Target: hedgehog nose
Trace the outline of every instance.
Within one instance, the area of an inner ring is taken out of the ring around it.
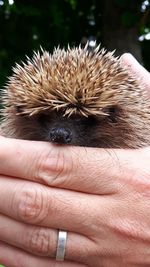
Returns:
[[[62,127],[55,127],[57,128],[53,128],[50,132],[50,141],[60,144],[66,144],[70,143],[72,139],[72,135],[70,130]]]

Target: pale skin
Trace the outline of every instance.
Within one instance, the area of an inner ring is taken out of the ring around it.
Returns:
[[[0,141],[0,238],[0,262],[7,267],[64,267],[83,267],[87,266],[94,267],[150,267],[150,147],[136,150],[110,150],[76,147],[65,147],[55,146],[45,142],[36,142],[8,139],[1,136]],[[124,54],[120,60],[137,76],[146,89],[150,91],[150,74],[134,60],[130,54]],[[56,262],[55,257],[58,233],[58,228],[68,231],[65,260],[64,262]]]

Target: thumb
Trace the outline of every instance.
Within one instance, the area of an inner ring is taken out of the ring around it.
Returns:
[[[126,53],[122,55],[120,59],[122,65],[125,65],[127,69],[128,69],[130,73],[134,75],[143,87],[147,91],[150,98],[150,73],[140,64],[139,63],[130,53]]]

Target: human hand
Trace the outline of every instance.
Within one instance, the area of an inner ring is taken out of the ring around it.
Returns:
[[[103,149],[62,147],[53,146],[47,143],[23,141],[7,139],[0,137],[0,144],[1,149],[0,158],[0,172],[6,176],[1,175],[0,184],[0,241],[0,262],[9,267],[59,266],[89,266],[93,267],[106,266],[116,267],[121,266],[150,266],[150,233],[149,229],[150,221],[150,181],[149,177],[150,173],[150,148],[135,150],[107,150]],[[65,262],[55,262],[55,257],[57,241],[57,229],[63,229],[68,231],[68,238],[66,248]],[[28,181],[17,178],[23,178],[31,181]]]
[[[130,53],[126,53],[122,55],[120,59],[121,59],[121,61],[122,65],[126,66],[129,72],[133,74],[135,77],[135,78],[139,80],[139,82],[143,88],[143,89],[147,90],[149,96],[150,98],[150,73],[141,65],[138,62]]]
[[[150,197],[150,183],[149,179],[150,171],[149,163],[150,155],[150,149],[148,148],[137,150],[106,150],[87,148],[55,147],[46,143],[12,140],[1,137],[0,142],[0,171],[1,175],[0,184],[0,241],[0,262],[9,267],[52,266],[75,266],[110,267],[127,266],[150,266],[150,251],[149,253],[150,239],[149,229],[150,221],[149,211]],[[65,261],[61,263],[55,261],[55,257],[57,242],[57,229],[63,229],[68,231],[68,237],[66,249]],[[144,75],[144,69],[140,73]],[[39,181],[41,184],[34,183]],[[28,181],[22,179],[28,179]]]

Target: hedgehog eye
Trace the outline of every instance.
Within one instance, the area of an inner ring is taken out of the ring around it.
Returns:
[[[47,121],[47,114],[43,113],[42,113],[40,114],[39,114],[37,118],[39,123],[42,124],[46,123],[44,122]]]
[[[87,120],[88,124],[92,126],[93,125],[97,124],[98,122],[97,118],[94,116],[89,116]]]
[[[19,115],[23,112],[23,110],[21,106],[15,106],[16,113]]]
[[[109,107],[106,112],[107,112],[108,116],[108,120],[114,123],[117,121],[117,112],[118,110],[116,106],[111,106],[113,107]]]

